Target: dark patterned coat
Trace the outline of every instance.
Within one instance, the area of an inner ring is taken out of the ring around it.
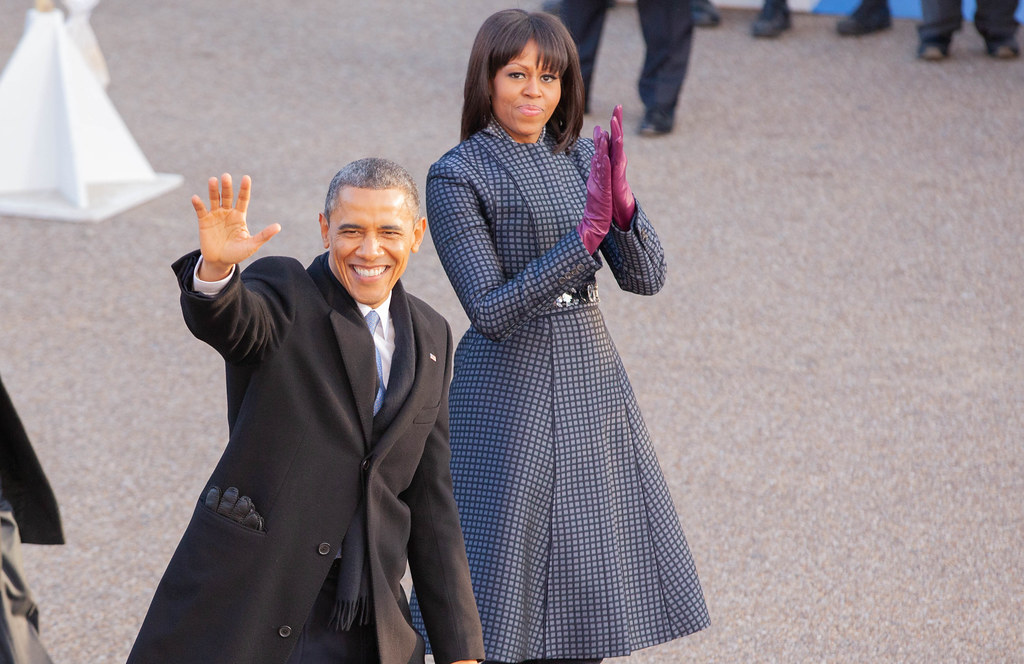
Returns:
[[[426,189],[428,220],[440,260],[472,324],[457,347],[450,397],[453,480],[489,659],[511,662],[539,658],[592,658],[621,656],[707,627],[708,615],[694,565],[634,394],[596,303],[563,293],[590,293],[601,261],[588,254],[575,229],[582,214],[593,141],[582,140],[567,153],[555,154],[549,136],[534,144],[517,144],[493,123],[443,156],[429,171]],[[612,230],[600,248],[621,289],[651,296],[662,287],[666,271],[663,248],[639,204],[630,231]]]

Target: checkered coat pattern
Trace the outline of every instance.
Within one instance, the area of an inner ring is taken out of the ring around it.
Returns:
[[[583,212],[592,141],[580,140],[568,153],[554,154],[554,141],[546,135],[536,144],[516,144],[494,123],[445,154],[429,171],[426,190],[428,220],[440,260],[472,324],[457,347],[450,395],[452,474],[489,659],[512,663],[530,659],[614,657],[695,632],[708,625],[708,615],[694,564],[630,384],[596,303],[577,300],[557,306],[559,295],[592,285],[602,261],[588,254],[575,230]],[[622,232],[614,227],[600,248],[621,288],[647,296],[658,292],[665,279],[664,253],[654,230],[639,206],[630,231]]]

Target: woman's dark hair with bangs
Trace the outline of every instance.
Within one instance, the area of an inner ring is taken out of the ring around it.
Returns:
[[[529,13],[519,9],[510,9],[497,12],[486,19],[475,38],[470,57],[465,81],[461,131],[461,140],[465,140],[488,125],[492,116],[491,83],[498,71],[523,51],[528,41],[532,39],[536,42],[542,63],[558,74],[561,85],[561,98],[546,126],[556,139],[556,151],[564,151],[574,144],[582,130],[584,99],[582,78],[576,46],[565,26],[554,16],[541,12]]]

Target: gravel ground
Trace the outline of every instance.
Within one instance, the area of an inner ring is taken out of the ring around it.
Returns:
[[[703,633],[633,654],[634,662],[1024,662],[1024,339],[1024,188],[1024,62],[992,62],[970,24],[955,39],[951,60],[936,65],[915,60],[916,26],[903,20],[883,34],[857,39],[836,37],[833,17],[797,15],[793,31],[772,42],[748,37],[752,11],[725,10],[723,26],[698,33],[674,134],[656,140],[627,136],[631,184],[661,234],[670,262],[670,282],[654,299],[619,294],[608,274],[600,274],[605,313],[643,407],[700,572],[714,625]],[[26,570],[41,608],[43,638],[57,663],[123,662],[158,581],[226,438],[222,366],[216,353],[190,337],[181,320],[170,262],[197,244],[189,197],[220,171],[253,175],[252,226],[280,222],[285,230],[262,251],[308,260],[320,251],[316,216],[336,168],[359,156],[382,155],[402,162],[422,183],[429,165],[457,141],[462,79],[470,43],[483,17],[509,4],[535,10],[540,3],[487,0],[330,2],[104,0],[91,19],[113,78],[108,93],[156,171],[184,174],[184,187],[97,225],[0,218],[0,368],[61,503],[68,543],[62,547],[25,546]],[[624,103],[627,127],[637,125],[642,109],[634,89],[643,49],[634,8],[622,5],[609,14],[587,127],[606,122],[614,103]],[[413,260],[405,282],[463,330],[467,322],[429,244]],[[5,62],[21,35],[27,1],[0,0],[0,62]]]

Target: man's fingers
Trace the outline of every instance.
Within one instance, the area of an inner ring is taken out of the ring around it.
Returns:
[[[220,205],[219,179],[215,177],[208,178],[208,187],[210,206],[211,211],[218,209]]]
[[[235,206],[238,211],[242,213],[246,213],[250,197],[251,183],[251,179],[249,175],[244,175],[241,180],[237,202]]]
[[[232,179],[229,173],[223,173],[221,178],[220,205],[225,208],[231,208],[233,201]]]
[[[191,201],[197,215],[197,218],[201,219],[203,217],[208,213],[208,211],[201,198],[197,195],[193,195]]]
[[[280,224],[274,224],[269,225],[252,238],[257,244],[257,246],[261,246],[279,232],[280,232],[281,228]]]

